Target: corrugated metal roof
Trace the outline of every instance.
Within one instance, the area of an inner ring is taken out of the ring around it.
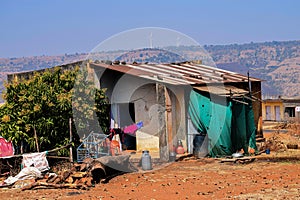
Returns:
[[[219,86],[194,86],[193,88],[197,89],[198,90],[211,93],[222,96],[232,96],[230,97],[242,96],[249,93],[249,91],[239,88],[229,85],[223,85]]]
[[[115,64],[110,65],[103,63],[91,63],[90,66],[96,68],[100,67],[101,68],[108,69],[140,77],[159,82],[175,85],[194,85],[214,83],[244,82],[248,82],[248,77],[237,73],[221,69],[200,64],[196,64],[191,62],[183,62],[185,63],[167,64],[148,64],[142,63],[138,64],[114,65]],[[250,81],[262,81],[259,79],[250,77]]]

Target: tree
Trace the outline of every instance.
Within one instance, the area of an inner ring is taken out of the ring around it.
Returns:
[[[73,118],[73,112],[79,112],[79,116],[92,120],[93,116],[91,112],[95,112],[100,120],[101,126],[108,126],[109,119],[107,110],[108,104],[104,89],[95,89],[89,80],[84,77],[88,74],[77,66],[73,69],[69,70],[62,70],[59,66],[52,69],[46,69],[43,73],[35,72],[34,75],[27,80],[15,81],[5,84],[6,90],[4,94],[5,103],[0,109],[0,134],[7,139],[12,141],[16,147],[20,147],[24,144],[29,145],[24,151],[35,151],[36,145],[34,134],[36,130],[38,142],[42,151],[70,143],[69,142],[69,118]],[[89,87],[75,88],[86,94],[85,96],[89,96],[89,99],[72,99],[74,92],[74,83],[79,80],[81,84],[89,85]],[[73,125],[73,134],[75,143],[79,143],[79,138],[77,134],[77,129]],[[86,124],[82,121],[82,129],[86,128]],[[108,127],[102,128],[107,131]]]

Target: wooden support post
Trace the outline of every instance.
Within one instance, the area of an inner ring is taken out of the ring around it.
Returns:
[[[169,154],[167,138],[166,123],[166,118],[165,109],[166,107],[165,102],[166,104],[165,95],[165,86],[157,83],[156,86],[156,98],[158,106],[158,116],[159,130],[158,135],[159,133],[159,144],[160,160],[164,162],[167,162],[169,159]]]
[[[39,150],[39,146],[38,139],[36,131],[35,126],[33,128],[34,132],[34,136],[36,145],[37,152],[41,152]]]
[[[71,144],[69,148],[70,152],[69,154],[70,156],[70,162],[73,163],[73,157],[72,146],[71,142],[72,144],[72,118],[69,118],[69,125],[70,139],[70,144]]]
[[[165,93],[166,107],[166,118],[167,134],[169,150],[171,152],[175,150],[174,148],[173,150],[173,145],[176,145],[174,144],[173,143],[173,122],[173,112],[172,107],[173,109],[171,98],[172,92],[167,89],[165,89]]]

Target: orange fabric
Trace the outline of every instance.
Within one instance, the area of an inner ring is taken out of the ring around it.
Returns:
[[[112,157],[113,156],[117,154],[120,154],[120,145],[118,141],[116,140],[112,140],[110,144],[111,150]]]

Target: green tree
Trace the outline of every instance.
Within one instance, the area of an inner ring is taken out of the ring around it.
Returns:
[[[105,131],[108,129],[109,118],[107,110],[109,105],[103,89],[98,89],[94,88],[92,82],[86,78],[88,72],[81,70],[78,66],[70,70],[63,70],[59,67],[52,69],[48,69],[41,73],[37,72],[27,80],[15,81],[5,84],[6,90],[3,96],[6,101],[4,105],[0,108],[0,132],[3,137],[14,142],[15,146],[19,147],[25,142],[29,147],[26,151],[35,151],[36,147],[34,133],[36,130],[39,145],[41,151],[51,149],[69,143],[69,118],[73,117],[74,112],[78,112],[77,115],[82,117],[79,128],[87,129],[87,123],[86,119],[91,120],[97,120],[94,116],[98,117],[98,120]],[[72,98],[75,91],[74,86],[76,81],[84,85],[75,88],[83,94],[78,98]],[[73,141],[78,144],[79,140],[77,133],[78,127],[73,126]],[[65,154],[67,151],[61,153]]]

